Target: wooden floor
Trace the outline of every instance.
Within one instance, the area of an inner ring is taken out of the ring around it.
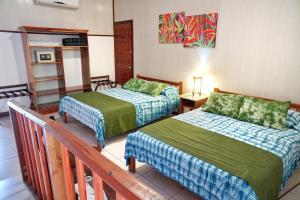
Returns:
[[[0,127],[0,199],[10,199],[23,200],[35,199],[35,198],[22,181],[17,156],[13,135],[8,117],[4,118],[0,118],[0,123],[2,124]],[[199,200],[200,198],[177,183],[163,176],[155,170],[149,165],[137,162],[137,171],[134,175],[147,187],[154,189],[166,199],[175,200]],[[124,155],[125,142],[126,136],[121,136],[108,141],[107,139],[105,148],[102,152],[103,154],[122,168],[126,170]],[[97,142],[92,131],[75,120],[70,118],[69,123],[65,125],[78,136],[91,145],[95,146]],[[295,174],[291,178],[281,194],[288,190],[298,183],[300,182],[300,171],[299,167]],[[282,200],[300,200],[300,186],[298,186],[282,198]],[[62,123],[60,119],[57,120]]]

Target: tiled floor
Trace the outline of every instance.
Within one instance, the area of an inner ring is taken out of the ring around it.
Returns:
[[[8,118],[0,118],[1,125],[0,128],[0,199],[35,199],[28,190],[21,180],[19,167],[17,157],[16,149],[14,145],[14,141]],[[200,198],[182,187],[177,183],[163,176],[157,172],[149,165],[137,162],[137,171],[134,175],[146,186],[155,190],[167,199],[176,200],[196,200]],[[111,160],[122,168],[126,170],[124,157],[124,153],[126,135],[106,141],[106,146],[102,153]],[[94,137],[94,134],[91,130],[74,120],[70,119],[66,126],[78,136],[92,146],[95,146],[97,141]],[[300,200],[300,186],[299,186],[282,198],[282,200]],[[290,180],[282,193],[292,187],[298,182],[300,182],[300,170],[299,168]],[[7,189],[11,187],[11,190]]]
[[[28,200],[35,199],[34,196],[23,182],[19,165],[17,152],[15,144],[14,136],[12,131],[10,122],[8,117],[0,118],[0,177],[0,199],[13,200]]]

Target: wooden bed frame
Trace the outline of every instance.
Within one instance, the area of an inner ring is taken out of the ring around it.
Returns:
[[[129,171],[133,173],[135,173],[136,169],[136,161],[134,157],[130,157],[132,158],[129,158]],[[300,111],[300,104],[292,103],[291,102],[290,108],[295,110]],[[240,94],[238,93],[230,92],[222,90],[221,90],[218,88],[214,88],[214,92],[224,93],[231,94]],[[267,100],[274,101],[274,100],[266,98],[260,97],[255,97],[257,98]]]

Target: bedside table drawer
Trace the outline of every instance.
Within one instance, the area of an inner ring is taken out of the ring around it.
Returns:
[[[195,108],[195,109],[200,107],[204,105],[206,103],[207,99],[201,99],[203,100],[196,101],[194,106]]]
[[[193,110],[198,108],[204,105],[208,97],[206,96],[194,97],[192,96],[182,95],[180,99],[180,113],[182,113],[184,112],[184,108],[189,108],[189,110]]]
[[[181,102],[183,106],[188,107],[195,107],[196,102],[191,100],[185,99],[181,99]]]

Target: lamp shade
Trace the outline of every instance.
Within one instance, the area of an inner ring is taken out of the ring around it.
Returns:
[[[193,88],[192,95],[195,96],[199,96],[197,95],[201,96],[202,82],[202,77],[200,76],[194,76],[193,79]]]

